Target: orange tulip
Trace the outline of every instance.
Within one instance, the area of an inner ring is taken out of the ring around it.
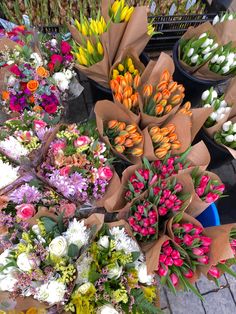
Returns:
[[[11,94],[7,91],[3,91],[2,94],[2,100],[6,101],[7,100],[9,99],[10,95]]]
[[[126,130],[122,130],[121,132],[120,130],[119,136],[120,136],[127,138],[131,136],[130,135]]]
[[[40,66],[36,69],[36,72],[40,77],[45,78],[49,76],[49,73],[44,67]]]
[[[160,78],[160,82],[165,81],[169,81],[171,77],[171,76],[168,70],[167,69],[163,71]]]
[[[140,75],[138,74],[136,75],[135,76],[133,81],[133,85],[134,89],[137,89],[139,87],[141,80]]]
[[[154,152],[156,157],[160,159],[164,158],[168,152],[169,151],[164,148],[156,148]]]
[[[165,142],[167,143],[163,143],[160,148],[167,149],[165,150],[170,150],[171,148],[171,144],[168,142],[169,143]]]
[[[164,89],[162,92],[163,99],[167,100],[169,97],[170,97],[171,93],[168,89]]]
[[[123,104],[126,108],[130,110],[132,107],[132,102],[131,98],[124,98],[123,100]]]
[[[180,141],[178,140],[174,141],[171,145],[171,149],[176,149],[176,150],[180,149],[181,145]]]
[[[127,83],[124,77],[123,76],[120,80],[120,84],[122,88],[125,88],[127,85]]]
[[[133,80],[132,76],[130,72],[126,72],[124,75],[125,81],[126,79],[127,84],[131,86],[133,84]]]
[[[184,93],[185,89],[183,85],[181,84],[179,84],[177,88],[178,88],[178,90],[182,93]]]
[[[171,133],[168,137],[170,142],[172,143],[177,140],[177,134],[175,133]]]
[[[114,139],[114,143],[117,145],[123,145],[125,143],[126,139],[124,136],[118,136]]]
[[[111,129],[115,129],[117,126],[118,128],[119,122],[116,120],[110,120],[108,123],[108,128]]]
[[[110,87],[112,91],[116,93],[118,90],[119,84],[117,80],[112,79],[110,82]]]
[[[133,92],[133,90],[131,86],[126,86],[125,88],[124,86],[123,96],[124,98],[128,98],[131,97],[131,96]]]
[[[175,131],[176,127],[175,125],[171,123],[172,124],[168,124],[167,127],[169,131],[169,133],[173,133]]]
[[[157,133],[152,136],[152,140],[154,143],[158,143],[162,141],[163,137],[163,135],[159,133]]]
[[[138,93],[137,92],[132,95],[131,96],[132,106],[135,107],[138,103]]]
[[[119,122],[118,129],[120,131],[124,130],[126,127],[126,123],[124,122]]]
[[[157,105],[162,99],[162,93],[161,92],[157,92],[154,96],[153,98]]]
[[[161,92],[165,90],[165,88],[166,90],[168,86],[168,82],[167,81],[163,81],[157,85],[157,91]]]
[[[122,154],[125,150],[125,147],[122,145],[116,145],[114,148],[117,152]]]
[[[168,114],[172,109],[172,105],[167,105],[165,108],[165,114]]]
[[[165,136],[165,138],[164,136],[161,142],[162,143],[169,143],[170,142],[169,137]]]
[[[121,93],[116,93],[114,97],[115,99],[116,100],[121,103],[122,103],[123,98]]]
[[[164,111],[164,107],[161,105],[157,105],[155,109],[155,113],[157,116],[161,115]]]
[[[159,103],[159,105],[163,106],[164,108],[167,104],[167,100],[166,99],[162,99]]]
[[[124,144],[124,146],[129,148],[134,146],[134,144],[132,140],[133,139],[128,138],[128,140],[127,138]]]
[[[178,84],[177,82],[173,81],[168,84],[168,89],[170,92],[171,93],[175,92],[177,90]]]
[[[188,111],[191,109],[191,102],[187,101],[184,105],[183,107]]]
[[[182,100],[182,96],[180,95],[174,95],[169,101],[170,104],[172,105],[176,105],[180,104]]]
[[[160,132],[160,128],[157,126],[152,127],[149,131],[149,134],[152,136],[155,134]]]
[[[138,133],[133,133],[135,134],[131,134],[130,139],[132,139],[133,143],[136,145],[137,145],[142,142],[143,138],[143,136],[142,135]],[[136,136],[133,136],[134,135]]]
[[[141,148],[133,148],[131,152],[132,155],[139,157],[143,155],[143,149]]]
[[[137,130],[137,126],[133,124],[129,124],[131,125],[127,125],[125,129],[126,129],[126,131],[130,134],[135,133]]]
[[[30,92],[33,92],[37,90],[39,86],[39,85],[38,81],[34,80],[30,80],[27,84],[27,88],[28,88]]]
[[[146,84],[143,89],[143,96],[146,97],[150,97],[152,95],[153,91],[153,86],[150,84]]]
[[[160,129],[160,134],[161,132],[162,136],[165,136],[169,134],[170,132],[169,128],[168,127],[164,127]]]

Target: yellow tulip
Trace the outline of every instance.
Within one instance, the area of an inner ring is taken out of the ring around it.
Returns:
[[[81,32],[81,26],[78,20],[76,18],[75,21],[75,25],[80,32]]]
[[[113,5],[112,5],[111,9],[113,13],[116,13],[120,4],[120,2],[118,1],[114,1]]]
[[[134,73],[135,70],[134,65],[131,65],[131,67],[130,65],[128,69],[130,73]]]
[[[134,10],[134,7],[130,7],[128,11],[127,12],[127,13],[125,17],[125,21],[128,22],[129,21],[132,14]]]
[[[89,54],[94,54],[94,48],[90,41],[91,40],[87,40],[87,49]]]
[[[80,56],[82,64],[83,65],[87,66],[88,65],[88,61],[85,55],[84,54],[80,55]]]
[[[81,31],[82,35],[87,36],[88,35],[88,31],[86,26],[87,25],[83,24],[81,26]]]
[[[131,58],[128,58],[127,61],[127,65],[129,68],[132,64],[133,66],[133,62]]]
[[[99,21],[98,23],[97,21],[97,25],[98,33],[99,35],[103,33],[104,31],[102,23]]]
[[[120,19],[122,22],[124,20],[129,9],[129,8],[130,7],[126,6],[122,9]]]
[[[98,41],[97,46],[97,50],[100,55],[103,55],[104,53],[103,47],[100,41],[99,43]]]
[[[118,66],[118,70],[121,72],[124,71],[124,67],[123,64],[119,64]]]
[[[101,23],[103,27],[103,31],[105,31],[107,26],[103,16],[100,18]]]
[[[119,71],[115,69],[113,71],[112,78],[115,79],[116,79],[119,74]]]

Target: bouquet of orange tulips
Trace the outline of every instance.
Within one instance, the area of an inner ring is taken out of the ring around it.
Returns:
[[[174,124],[169,124],[165,127],[160,128],[157,126],[151,127],[149,131],[149,134],[151,137],[154,149],[155,156],[159,159],[163,159],[170,151],[174,149],[177,150],[181,147],[181,144],[175,131],[176,128]]]

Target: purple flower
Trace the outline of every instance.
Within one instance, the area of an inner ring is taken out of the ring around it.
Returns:
[[[31,186],[26,183],[15,190],[9,195],[9,199],[16,204],[27,203],[32,204],[30,203],[35,203],[39,202],[42,197],[42,193],[36,188],[33,186]]]

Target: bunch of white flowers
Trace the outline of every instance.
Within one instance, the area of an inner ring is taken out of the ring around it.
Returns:
[[[212,24],[215,25],[218,23],[221,23],[228,20],[232,20],[236,19],[236,13],[232,13],[226,12],[225,14],[221,14],[221,16],[217,15],[214,18]]]
[[[236,149],[236,122],[234,123],[231,121],[227,121],[222,125],[222,129],[215,134],[214,138],[217,143],[226,145],[227,146],[231,148]]]
[[[0,159],[0,168],[1,178],[0,185],[0,189],[3,188],[12,183],[19,177],[18,173],[19,167],[13,167],[10,163],[6,162],[5,162]]]
[[[232,48],[232,42],[229,43],[223,46],[219,47],[212,58],[211,59],[209,63],[209,69],[213,72],[217,73],[221,75],[228,75],[234,73],[236,70],[236,48]]]
[[[131,238],[126,232],[124,228],[114,227],[110,229],[110,232],[113,237],[114,237],[115,247],[116,250],[121,251],[119,250],[124,250],[125,254],[128,254],[134,252],[140,252],[140,249],[136,241]]]
[[[217,92],[212,86],[211,89],[204,91],[202,95],[202,103],[203,107],[208,108],[213,108],[214,111],[213,111],[210,116],[206,121],[204,126],[208,128],[214,125],[221,120],[225,118],[226,114],[230,112],[231,108],[224,99],[224,94],[220,97],[219,98]]]
[[[73,70],[67,69],[63,69],[63,71],[61,72],[56,72],[53,76],[54,81],[55,79],[56,84],[58,87],[60,91],[64,92],[69,89],[69,86],[70,82],[75,75],[75,72]]]
[[[9,136],[9,137],[2,141],[0,141],[0,147],[7,155],[16,160],[23,156],[27,156],[29,154],[29,150],[20,143],[15,137],[11,136]]]
[[[90,235],[90,230],[85,226],[84,221],[85,220],[79,221],[77,221],[74,217],[73,221],[70,221],[68,228],[64,233],[63,236],[66,240],[68,245],[73,244],[77,246],[79,250],[83,245],[84,245],[88,243]]]
[[[35,297],[38,300],[42,302],[46,302],[50,305],[53,305],[64,301],[65,299],[66,288],[65,284],[56,280],[51,280],[51,281],[47,283],[40,286],[37,290]]]
[[[180,43],[181,56],[181,60],[190,66],[194,66],[201,65],[207,61],[209,60],[213,53],[218,47],[218,43],[216,43],[214,39],[210,37],[210,34],[205,32],[198,37],[194,37],[188,40],[181,40]]]

